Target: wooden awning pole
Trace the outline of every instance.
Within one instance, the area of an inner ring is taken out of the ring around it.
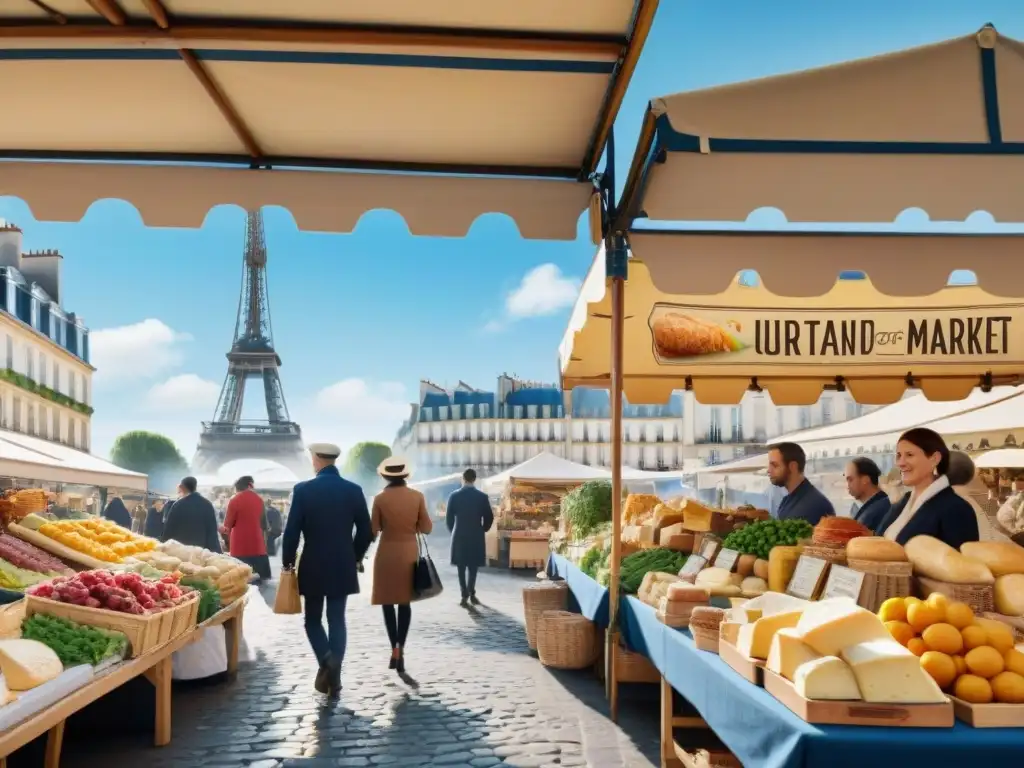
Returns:
[[[612,720],[617,719],[618,689],[617,672],[615,662],[618,644],[619,582],[621,551],[622,511],[622,463],[623,371],[625,282],[627,270],[627,247],[622,235],[614,235],[606,242],[606,273],[611,294],[611,384],[610,395],[611,417],[612,530],[609,591],[609,626],[606,638],[606,683]]]

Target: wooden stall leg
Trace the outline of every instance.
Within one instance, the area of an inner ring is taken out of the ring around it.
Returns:
[[[237,673],[239,661],[240,643],[242,626],[241,615],[240,613],[224,623],[225,638],[227,655],[227,673],[230,678],[234,678]]]
[[[674,692],[670,684],[662,677],[660,698],[661,708],[660,728],[661,760],[661,768],[679,768],[681,763],[676,756],[673,728],[673,708]]]
[[[610,716],[612,722],[617,722],[618,708],[618,681],[616,664],[618,640],[618,633],[609,629],[606,638],[607,677],[606,686],[609,700]]]
[[[65,721],[61,721],[48,731],[45,749],[44,764],[44,768],[59,768],[63,741]]]
[[[145,673],[146,678],[153,684],[156,690],[156,705],[154,746],[165,746],[170,743],[172,732],[172,662],[169,655],[156,664]]]

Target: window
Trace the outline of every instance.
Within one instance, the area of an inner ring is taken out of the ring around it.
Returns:
[[[50,440],[50,408],[45,406],[41,410],[40,429],[41,436],[45,439]]]
[[[55,359],[52,366],[52,388],[56,391],[61,391],[60,382],[60,369],[57,360]]]
[[[35,381],[35,364],[36,350],[30,346],[26,347],[27,361],[27,367],[26,371],[27,377],[31,380]]]
[[[49,370],[47,365],[47,361],[45,356],[40,350],[39,355],[39,383],[45,387],[49,387],[48,380],[48,374]]]
[[[800,406],[799,417],[800,429],[808,429],[811,425],[811,410],[809,406]]]
[[[77,374],[73,371],[68,371],[68,382],[69,388],[68,395],[72,400],[76,400],[76,394]]]
[[[830,425],[832,422],[832,402],[830,398],[827,398],[822,400],[822,425]]]
[[[707,438],[708,442],[721,442],[721,432],[720,413],[719,408],[715,406],[710,408],[709,428]]]
[[[21,432],[21,399],[18,397],[14,397],[13,400],[12,425],[14,431]]]
[[[776,429],[777,435],[781,435],[785,433],[785,416],[784,411],[780,408],[776,408]]]
[[[857,404],[854,400],[849,400],[846,404],[846,419],[854,419],[857,415]]]
[[[83,373],[82,377],[81,398],[81,402],[84,404],[90,404],[89,380]]]
[[[6,335],[6,368],[12,370],[14,367],[14,346],[12,337],[10,335]]]
[[[732,407],[730,416],[732,440],[734,442],[741,442],[743,438],[742,415],[741,407]]]
[[[70,443],[72,447],[77,448],[78,446],[78,422],[72,418],[70,421]]]
[[[36,435],[36,418],[37,406],[33,403],[28,404],[27,425],[27,433],[31,435]]]

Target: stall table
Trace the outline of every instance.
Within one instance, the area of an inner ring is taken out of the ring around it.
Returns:
[[[609,616],[609,597],[608,590],[586,574],[565,557],[555,554],[549,555],[547,571],[549,577],[561,579],[565,582],[570,594],[570,609],[583,615],[601,629],[607,628]]]
[[[824,764],[834,768],[903,768],[911,764],[965,764],[982,760],[988,764],[1010,763],[1024,753],[1024,729],[975,729],[959,721],[950,729],[811,725],[803,721],[762,688],[749,683],[727,666],[717,655],[697,649],[689,632],[666,627],[657,620],[653,609],[630,596],[621,605],[622,630],[634,648],[642,644],[662,676],[662,762],[664,766],[680,765],[680,749],[672,732],[677,728],[692,728],[704,723],[743,765],[765,768],[815,768]],[[673,705],[673,690],[692,705],[700,717],[677,717]]]

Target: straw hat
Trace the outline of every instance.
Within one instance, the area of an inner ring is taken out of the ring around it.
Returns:
[[[379,475],[385,478],[404,478],[409,476],[410,472],[407,461],[403,458],[395,456],[391,456],[380,463],[378,470]]]

